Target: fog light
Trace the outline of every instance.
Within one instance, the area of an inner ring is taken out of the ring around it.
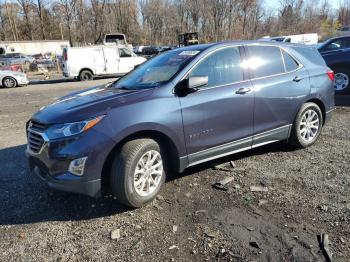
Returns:
[[[73,174],[78,176],[82,176],[84,173],[84,169],[87,158],[88,157],[81,157],[83,158],[79,158],[72,161],[71,162],[69,166],[69,172]]]

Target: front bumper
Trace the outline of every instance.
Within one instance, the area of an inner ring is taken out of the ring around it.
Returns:
[[[41,149],[35,152],[27,145],[26,154],[31,172],[34,173],[46,181],[47,185],[51,188],[59,190],[83,194],[94,197],[100,195],[101,191],[102,172],[106,158],[113,148],[114,144],[111,140],[102,130],[106,130],[105,126],[101,122],[101,130],[91,129],[81,135],[63,139],[49,141],[46,137]],[[87,157],[83,174],[79,176],[73,174],[68,171],[71,161],[83,157]],[[44,138],[46,136],[42,134]]]
[[[19,85],[28,85],[29,83],[29,81],[27,77],[17,77],[18,86]]]
[[[46,163],[39,157],[32,154],[27,148],[26,153],[30,172],[33,173],[45,181],[48,186],[53,189],[58,190],[69,192],[77,193],[87,195],[93,197],[100,195],[101,189],[101,179],[97,179],[85,181],[80,177],[74,175],[66,171],[66,164],[62,163],[62,161],[58,160],[51,159],[50,163]],[[51,174],[50,171],[49,165],[54,166],[55,171],[56,175]],[[61,172],[57,166],[60,166],[62,169]]]

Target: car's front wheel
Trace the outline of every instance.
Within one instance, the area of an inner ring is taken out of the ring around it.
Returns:
[[[17,86],[17,83],[15,79],[11,77],[5,77],[2,82],[3,87],[9,88],[13,88]]]
[[[304,104],[299,111],[293,124],[291,133],[290,142],[293,145],[299,148],[305,148],[315,143],[319,136],[321,132],[323,124],[323,119],[322,112],[318,105],[314,103],[309,102]]]
[[[136,139],[126,143],[117,154],[112,165],[111,182],[111,188],[118,201],[125,205],[133,207],[141,207],[152,201],[156,196],[165,180],[165,156],[159,144],[155,141],[151,139]]]
[[[341,95],[350,93],[350,70],[349,70],[345,68],[339,68],[335,69],[335,84],[334,82],[335,93]]]

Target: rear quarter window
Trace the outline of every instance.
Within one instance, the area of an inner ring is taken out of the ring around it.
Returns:
[[[282,50],[282,53],[285,66],[286,72],[290,72],[295,70],[298,69],[299,65],[297,61],[286,52],[287,51]]]

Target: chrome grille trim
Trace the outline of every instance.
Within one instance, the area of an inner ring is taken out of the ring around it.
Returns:
[[[43,149],[46,145],[48,141],[48,139],[45,133],[44,132],[47,128],[48,126],[44,124],[34,121],[30,121],[27,130],[27,149],[30,153],[35,154],[40,154]]]

